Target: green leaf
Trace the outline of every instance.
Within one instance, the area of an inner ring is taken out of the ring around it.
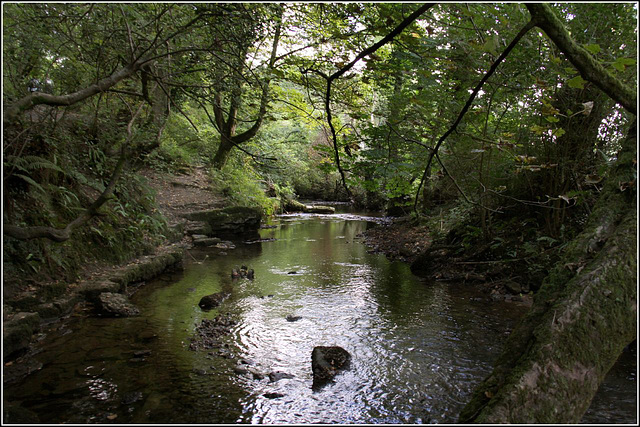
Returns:
[[[544,119],[551,123],[555,123],[559,122],[559,119],[555,117],[551,116],[548,116]]]
[[[620,57],[621,58],[617,58],[612,64],[612,67],[619,71],[624,71],[626,67],[626,66],[630,66],[635,65],[636,61],[632,58],[628,58]]]
[[[547,128],[536,125],[534,125],[530,127],[530,129],[531,131],[537,134],[541,134],[547,130]]]
[[[584,85],[587,81],[583,79],[579,74],[578,76],[574,77],[571,79],[567,80],[567,84],[572,88],[583,89]]]
[[[623,63],[619,62],[615,61],[617,62],[612,63],[612,65],[616,70],[620,71],[624,71],[625,69],[625,65]]]
[[[497,50],[499,46],[499,36],[495,35],[489,37],[482,47],[482,50],[493,54],[497,54]]]
[[[563,128],[558,128],[553,131],[553,135],[559,138],[559,137],[563,136],[566,132]]]
[[[595,55],[596,54],[600,52],[601,50],[600,46],[597,44],[589,44],[584,46],[586,50]]]

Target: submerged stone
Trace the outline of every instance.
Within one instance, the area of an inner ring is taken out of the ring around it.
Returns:
[[[143,399],[143,393],[138,391],[134,391],[136,392],[129,392],[124,395],[121,402],[124,405],[130,405]]]
[[[220,305],[230,294],[226,292],[219,292],[213,294],[207,295],[201,298],[200,302],[198,304],[200,308],[204,310],[208,310],[216,307]]]
[[[132,304],[126,296],[122,294],[108,292],[104,292],[98,296],[97,305],[102,315],[117,317],[127,317],[136,316],[140,314],[139,310],[136,306]]]

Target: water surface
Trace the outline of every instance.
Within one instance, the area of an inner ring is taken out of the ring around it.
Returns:
[[[262,243],[242,244],[220,256],[220,250],[198,251],[187,257],[185,272],[146,284],[131,298],[141,311],[141,317],[118,319],[73,317],[47,336],[37,357],[43,364],[43,369],[4,391],[16,401],[48,423],[372,423],[454,423],[472,390],[489,372],[507,335],[527,308],[513,303],[479,300],[475,290],[463,284],[428,283],[412,275],[406,265],[369,252],[357,237],[376,220],[346,214],[283,216],[273,221],[277,228],[261,230],[262,238],[277,240]],[[628,391],[631,384],[635,389],[635,363],[626,363],[606,391],[615,399],[596,400],[584,422],[635,422],[636,399]],[[312,390],[311,353],[314,346],[343,346],[352,356],[351,368],[319,391]],[[199,321],[224,314],[237,321],[220,349],[190,351],[189,342]],[[204,313],[197,304],[202,296],[223,290],[232,294],[219,308]],[[255,271],[255,280],[231,279],[230,271],[244,264]],[[235,371],[240,359],[248,362],[253,370],[266,374],[261,380]],[[283,372],[291,377],[271,382],[268,373]],[[287,314],[302,317],[294,323],[286,320]]]

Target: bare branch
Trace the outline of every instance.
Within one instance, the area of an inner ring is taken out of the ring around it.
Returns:
[[[325,98],[325,109],[327,116],[327,120],[331,133],[336,165],[341,176],[343,186],[349,197],[353,197],[346,183],[346,177],[340,161],[340,157],[337,140],[337,134],[334,126],[332,122],[331,101],[331,92],[332,82],[344,74],[354,66],[361,59],[375,52],[381,47],[392,40],[421,15],[435,4],[424,4],[405,19],[395,28],[382,39],[363,51],[357,55],[355,59],[328,77],[323,73],[317,70],[309,70],[315,72],[323,77],[327,80],[327,84]]]
[[[429,171],[431,167],[432,161],[439,148],[449,135],[454,132],[464,116],[472,104],[475,98],[485,82],[490,78],[500,64],[508,55],[529,30],[535,26],[535,21],[529,21],[520,31],[499,57],[494,62],[488,71],[476,86],[454,123],[440,138],[431,152],[426,166],[416,193],[414,204],[414,211],[418,214],[417,205],[420,192]]]

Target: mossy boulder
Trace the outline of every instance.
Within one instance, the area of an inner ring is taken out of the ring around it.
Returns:
[[[199,211],[187,213],[182,216],[191,221],[198,221],[204,223],[203,228],[198,232],[208,236],[214,236],[232,234],[241,234],[259,229],[262,218],[262,213],[259,209],[250,207],[226,207],[228,208]]]
[[[335,208],[329,206],[317,205],[306,205],[292,199],[288,199],[283,202],[283,207],[286,212],[300,212],[307,213],[330,214],[335,213]]]
[[[57,298],[51,302],[43,303],[36,307],[36,311],[42,319],[51,319],[65,316],[70,314],[76,304],[82,301],[82,297],[76,293],[70,295]]]
[[[181,262],[183,258],[183,252],[180,250],[158,255],[149,256],[136,263],[124,267],[110,277],[110,281],[117,283],[123,288],[131,283],[148,280],[164,272],[167,268],[175,266]]]
[[[20,312],[15,314],[11,320],[4,323],[3,330],[3,350],[4,360],[10,360],[14,355],[28,347],[30,342],[31,336],[39,330],[41,318],[38,313],[24,312]]]
[[[97,307],[102,315],[113,317],[128,317],[140,315],[139,309],[129,301],[129,300],[125,295],[121,294],[105,292],[98,296]]]

